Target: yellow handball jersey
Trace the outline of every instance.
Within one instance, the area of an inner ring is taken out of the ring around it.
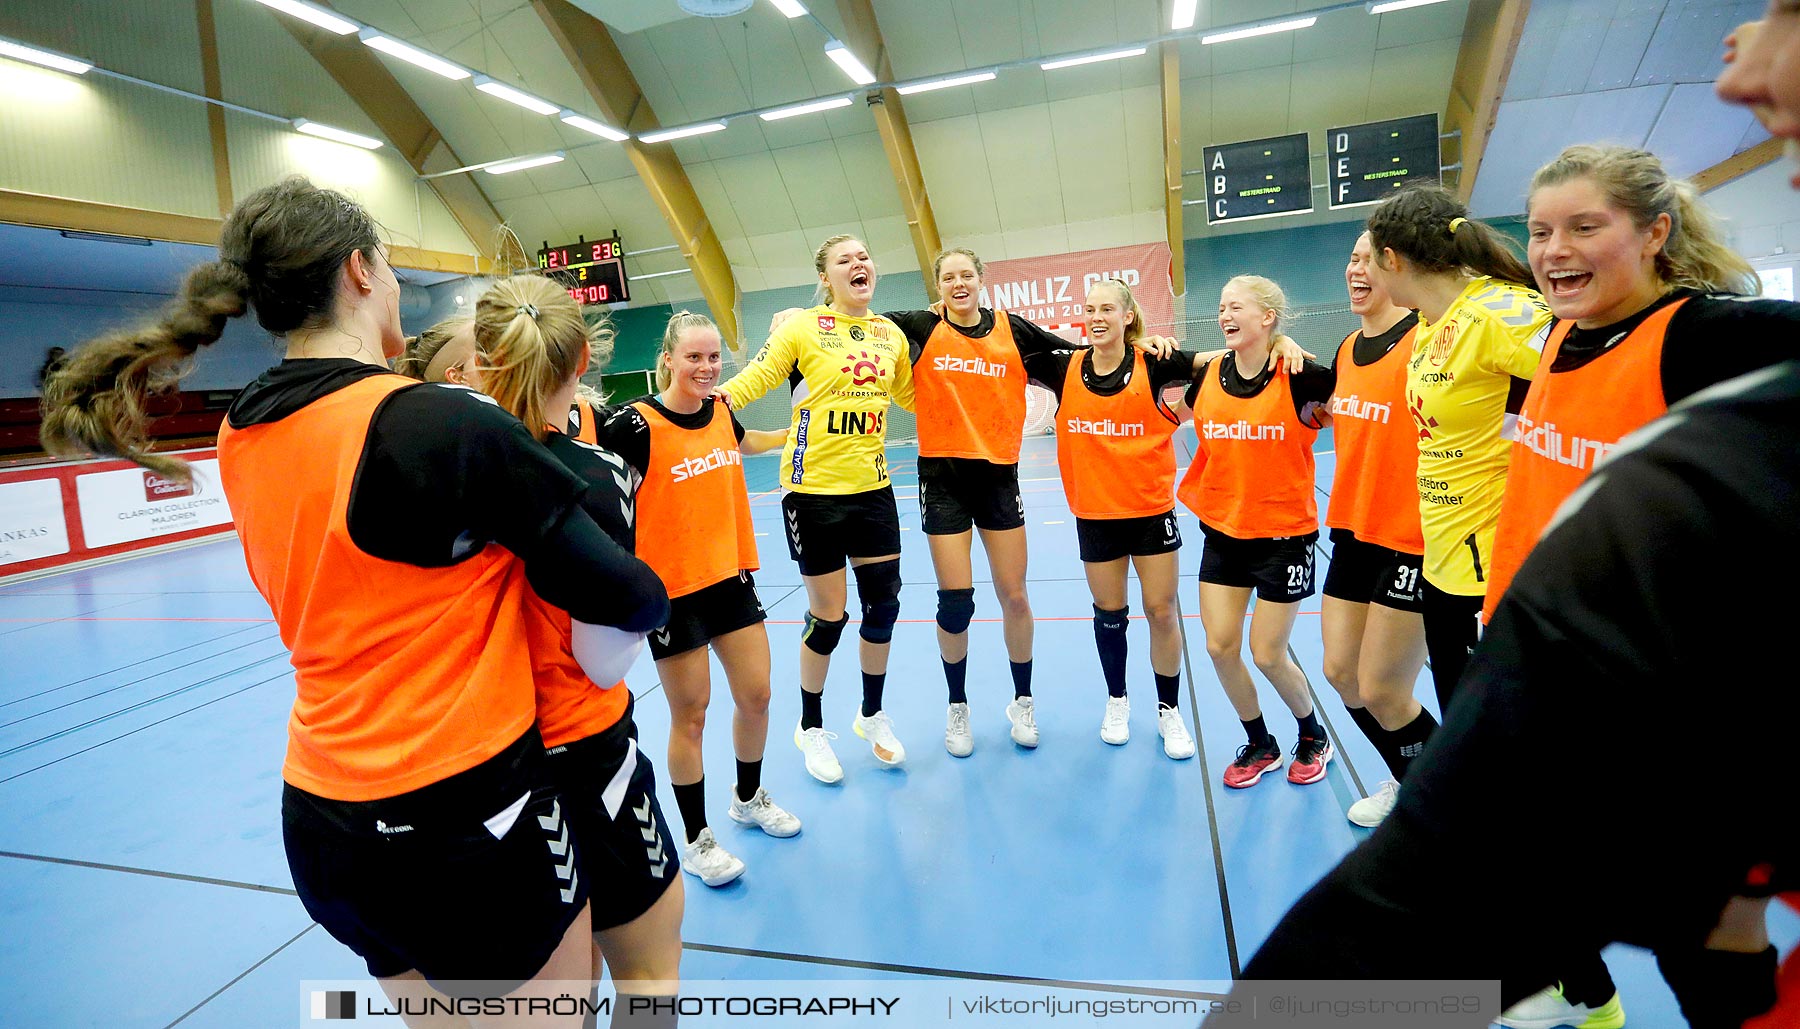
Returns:
[[[1509,463],[1510,442],[1504,429],[1511,377],[1532,378],[1553,316],[1537,291],[1486,277],[1473,278],[1436,324],[1419,321],[1407,378],[1407,400],[1420,442],[1417,481],[1424,541],[1424,576],[1437,589],[1460,596],[1482,596]]]
[[[844,495],[882,488],[890,484],[884,449],[886,418],[891,401],[911,411],[914,396],[908,339],[894,323],[880,316],[853,318],[821,305],[791,318],[780,326],[753,360],[721,388],[738,411],[798,371],[806,386],[804,397],[797,397],[778,479],[787,489],[802,493]]]

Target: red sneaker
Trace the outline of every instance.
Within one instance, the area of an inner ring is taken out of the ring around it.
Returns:
[[[1325,778],[1328,764],[1333,755],[1333,748],[1328,739],[1302,736],[1294,749],[1292,761],[1288,768],[1287,777],[1290,782],[1304,785],[1318,782]]]
[[[1227,787],[1242,789],[1255,785],[1267,769],[1280,767],[1283,761],[1282,751],[1274,737],[1270,734],[1259,744],[1247,744],[1239,749],[1235,759],[1224,771],[1223,780]]]

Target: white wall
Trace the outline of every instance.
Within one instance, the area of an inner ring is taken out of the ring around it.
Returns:
[[[1788,181],[1798,169],[1790,159],[1782,158],[1705,194],[1707,205],[1725,221],[1734,249],[1753,260],[1779,255],[1800,255],[1800,191],[1793,188]]]

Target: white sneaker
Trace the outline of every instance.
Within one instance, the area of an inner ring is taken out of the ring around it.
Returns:
[[[1381,783],[1376,793],[1352,804],[1347,812],[1348,819],[1355,825],[1372,828],[1379,826],[1391,812],[1396,804],[1399,785],[1396,780],[1387,780]]]
[[[822,783],[833,784],[840,782],[843,777],[843,771],[829,741],[838,735],[822,728],[804,729],[797,725],[794,737],[795,745],[805,754],[805,766],[808,773]]]
[[[951,703],[948,709],[945,742],[947,751],[952,755],[960,758],[970,756],[973,749],[973,742],[970,726],[969,705],[965,703]]]
[[[801,822],[797,817],[774,803],[770,798],[765,788],[759,787],[749,802],[737,800],[735,785],[728,811],[729,815],[736,823],[758,826],[769,836],[783,838],[795,836],[801,831]]]
[[[1619,994],[1615,992],[1609,1001],[1597,1008],[1571,1002],[1565,998],[1560,983],[1525,998],[1506,1010],[1494,1024],[1511,1029],[1554,1029],[1565,1026],[1581,1029],[1621,1029],[1627,1023]]]
[[[1127,697],[1116,697],[1108,696],[1101,731],[1101,740],[1112,745],[1123,745],[1129,741],[1129,701]]]
[[[1006,714],[1011,724],[1011,738],[1017,745],[1028,748],[1036,748],[1039,742],[1039,731],[1035,721],[1034,696],[1015,697],[1006,707]]]
[[[1164,705],[1158,705],[1158,727],[1166,756],[1175,760],[1184,760],[1192,758],[1196,752],[1196,745],[1188,730],[1178,709]]]
[[[884,711],[877,711],[873,715],[863,716],[859,713],[853,723],[853,731],[871,744],[873,754],[880,762],[891,766],[901,764],[905,759],[905,749],[893,733],[891,721]]]
[[[745,863],[719,846],[710,827],[703,830],[694,841],[684,846],[682,860],[684,870],[699,877],[706,886],[713,887],[723,886],[741,876],[745,870]]]

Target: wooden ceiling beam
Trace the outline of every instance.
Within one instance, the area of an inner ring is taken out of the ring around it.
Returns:
[[[465,164],[432,122],[370,48],[362,44],[354,34],[342,36],[285,17],[278,20],[362,110],[419,176],[450,170]],[[488,254],[497,250],[497,229],[505,220],[472,175],[458,175],[426,181],[479,253]]]
[[[673,147],[668,143],[646,144],[634,138],[621,144],[665,219],[728,346],[736,352],[743,347],[741,294],[723,247]],[[606,121],[626,132],[641,133],[662,127],[606,24],[565,0],[531,0],[533,6]]]
[[[1488,138],[1491,134],[1529,11],[1529,0],[1471,0],[1442,124],[1447,132],[1461,131],[1460,168],[1456,192],[1465,204],[1471,197]]]
[[[900,94],[890,87],[870,94],[868,98],[900,197],[922,276],[930,279],[931,269],[942,244]],[[847,39],[841,40],[861,59],[874,61],[868,66],[882,82],[896,80],[871,0],[837,0]]]

